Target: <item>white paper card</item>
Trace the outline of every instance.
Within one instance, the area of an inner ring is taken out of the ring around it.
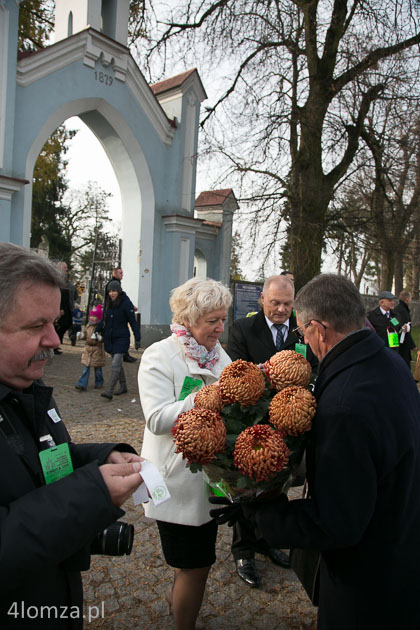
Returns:
[[[47,413],[54,423],[62,422],[61,421],[61,419],[56,410],[54,408],[49,410],[48,409]]]
[[[141,463],[142,467],[139,473],[145,482],[136,491],[133,495],[134,501],[136,505],[141,502],[148,502],[148,497],[137,502],[137,498],[136,496],[139,492],[140,497],[144,497],[144,491],[143,486],[145,485],[149,492],[155,506],[157,506],[171,498],[169,491],[161,474],[155,466],[150,462],[145,460]]]
[[[142,503],[145,503],[149,501],[149,497],[146,485],[145,483],[142,483],[136,490],[133,494],[134,505],[138,505]]]

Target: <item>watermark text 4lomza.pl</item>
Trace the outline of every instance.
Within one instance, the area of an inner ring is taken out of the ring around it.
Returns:
[[[10,617],[14,617],[16,620],[21,619],[78,619],[81,617],[89,623],[96,619],[104,618],[105,614],[105,602],[103,601],[98,605],[89,605],[84,613],[78,606],[66,606],[42,605],[38,606],[32,605],[28,605],[23,601],[18,602],[13,602],[7,613]]]

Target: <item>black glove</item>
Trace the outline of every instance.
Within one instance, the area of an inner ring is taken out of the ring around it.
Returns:
[[[221,525],[226,523],[230,526],[233,526],[242,516],[241,503],[233,503],[228,499],[224,497],[214,496],[209,496],[209,500],[212,504],[221,505],[225,507],[210,510],[210,516],[215,519],[218,525]]]
[[[135,350],[138,350],[140,347],[140,339],[138,342],[136,339],[135,344]]]

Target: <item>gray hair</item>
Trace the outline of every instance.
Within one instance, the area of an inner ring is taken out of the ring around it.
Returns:
[[[47,259],[36,253],[19,246],[9,243],[0,243],[0,288],[2,299],[0,302],[0,322],[2,322],[13,309],[16,302],[16,296],[23,284],[29,285],[44,284],[59,288],[64,287],[65,283],[62,272],[52,263]]]
[[[178,287],[172,290],[169,302],[173,315],[173,322],[184,326],[187,324],[194,326],[200,317],[206,314],[217,310],[224,309],[228,310],[232,302],[232,297],[229,289],[219,282],[212,279],[193,278]]]
[[[262,293],[266,292],[272,284],[276,284],[282,288],[292,288],[294,292],[294,284],[291,279],[284,275],[275,275],[267,278],[264,283]]]
[[[328,323],[337,333],[347,333],[365,326],[365,307],[359,292],[354,284],[343,276],[335,274],[319,274],[298,291],[295,301],[295,308],[302,324],[314,320],[319,320]]]

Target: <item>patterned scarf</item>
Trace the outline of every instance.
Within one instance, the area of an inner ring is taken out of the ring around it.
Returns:
[[[212,369],[219,359],[221,346],[219,342],[209,351],[205,346],[198,344],[198,343],[187,328],[178,324],[171,324],[170,328],[173,337],[178,339],[183,344],[185,355],[189,358],[196,361],[200,368],[206,368],[213,372]]]

